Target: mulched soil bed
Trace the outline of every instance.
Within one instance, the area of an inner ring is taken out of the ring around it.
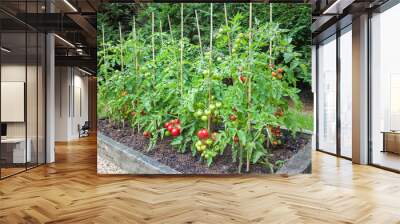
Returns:
[[[238,167],[238,163],[232,163],[231,156],[231,150],[226,149],[223,156],[219,156],[210,167],[200,160],[200,156],[192,157],[190,149],[185,153],[179,153],[173,149],[170,145],[172,138],[168,137],[158,142],[158,144],[149,152],[146,151],[149,140],[144,138],[142,134],[137,134],[131,127],[123,127],[119,124],[111,124],[106,120],[99,120],[98,125],[99,131],[105,135],[131,148],[141,152],[146,155],[184,174],[237,174]],[[270,162],[274,165],[276,161],[282,160],[286,161],[294,155],[299,149],[303,149],[310,139],[298,136],[294,138],[283,130],[282,132],[282,140],[283,144],[274,148],[272,152],[273,154]],[[269,173],[269,169],[260,164],[255,165],[251,165],[249,173],[256,174]],[[245,173],[245,164],[243,164],[242,173]],[[275,166],[273,170],[277,170],[279,167]]]

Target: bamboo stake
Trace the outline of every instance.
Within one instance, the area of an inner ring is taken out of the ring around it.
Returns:
[[[183,50],[184,46],[183,41],[183,3],[181,3],[181,34],[180,53],[180,91],[182,97],[183,95]]]
[[[163,33],[162,26],[162,21],[161,20],[159,21],[160,25],[160,35],[161,43],[163,46],[163,42],[162,33]]]
[[[224,8],[225,22],[227,27],[229,28],[228,20],[227,11],[226,3],[224,3]],[[228,41],[229,55],[231,55],[231,45],[232,47],[230,37],[230,32],[228,32],[227,37],[228,37]]]
[[[120,51],[121,57],[120,55],[121,59],[121,71],[123,71],[124,64],[123,59],[123,46],[122,31],[121,24],[119,21],[119,26],[120,42]]]
[[[213,3],[210,3],[210,49],[209,66],[209,70],[207,74],[208,88],[208,107],[210,106],[212,98],[211,93],[211,81],[212,63],[212,59],[213,41]],[[208,115],[208,132],[212,131],[211,130],[211,115]]]
[[[154,24],[154,12],[152,12],[152,55],[153,63],[155,63],[155,50],[154,35],[155,31]]]
[[[252,52],[251,48],[252,42],[252,3],[250,3],[249,12],[249,50],[248,55],[249,53],[249,59],[250,63],[248,63],[249,67],[252,62]],[[254,74],[250,74],[248,80],[248,110],[250,111],[251,107],[251,103],[252,87],[252,75]],[[250,150],[248,150],[247,153],[247,158],[246,171],[249,172],[251,155],[252,154]],[[248,118],[247,125],[248,133],[252,132],[251,131],[251,112],[249,112],[248,113]]]
[[[137,76],[138,72],[138,66],[139,68],[138,61],[138,57],[137,46],[137,42],[136,25],[135,16],[133,16],[133,29],[134,45],[134,49],[135,65],[135,71]]]
[[[168,16],[168,22],[169,26],[170,34],[173,40],[173,38],[172,27],[170,17],[168,13],[167,18]]]
[[[198,16],[197,11],[196,9],[195,12],[196,22],[198,34],[199,40],[200,50],[202,61],[204,60],[203,57],[203,51],[201,38],[201,34],[200,29]]]
[[[105,39],[104,28],[104,24],[102,24],[102,42],[104,54],[104,62],[107,63],[106,56],[107,58],[107,53],[106,51],[107,49],[105,45]]]
[[[269,50],[270,56],[270,61],[269,63],[271,66],[272,62],[272,37],[270,40]],[[270,11],[269,13],[270,19],[269,17],[270,21],[270,26],[272,23],[272,3],[270,3],[270,8],[269,6]]]

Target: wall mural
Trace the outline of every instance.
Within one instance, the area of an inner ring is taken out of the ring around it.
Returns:
[[[313,95],[311,91],[311,10],[308,4],[272,4],[250,3],[231,4],[217,3],[149,3],[145,4],[104,4],[98,16],[98,154],[98,174],[290,174],[309,173],[311,165],[311,135],[313,128]]]

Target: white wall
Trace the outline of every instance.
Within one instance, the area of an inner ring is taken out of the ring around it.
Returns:
[[[56,128],[55,137],[55,141],[67,141],[79,138],[78,125],[83,125],[88,119],[88,78],[81,72],[78,69],[70,67],[56,67],[56,79],[55,86],[56,84],[55,99],[55,124]]]

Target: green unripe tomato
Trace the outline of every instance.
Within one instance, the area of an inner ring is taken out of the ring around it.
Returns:
[[[199,140],[200,141],[197,141],[195,145],[197,146],[195,147],[200,147],[202,144],[203,143]]]
[[[213,80],[222,80],[222,76],[218,74],[213,74],[212,77]]]
[[[196,116],[194,117],[200,117],[202,115],[202,111],[201,110],[197,110],[199,111],[196,111],[194,115]]]
[[[217,61],[219,62],[223,60],[222,59],[221,57],[217,57]]]
[[[209,118],[205,115],[201,116],[201,118],[202,121],[207,121],[208,119]]]
[[[215,109],[217,107],[213,104],[210,104],[209,109],[210,111],[211,109],[211,111]]]
[[[212,98],[214,101],[215,97],[216,96],[211,96],[211,100]]]
[[[210,145],[214,142],[210,139],[207,139],[206,142],[207,145]]]
[[[207,159],[210,157],[209,154],[205,154],[204,158],[205,157]]]
[[[165,136],[171,136],[171,132],[167,131],[165,132]]]
[[[223,105],[222,104],[221,102],[216,102],[216,104],[215,104],[217,108],[219,108]]]
[[[204,113],[206,115],[210,115],[211,113],[211,111],[209,110],[205,110]]]
[[[206,145],[201,145],[200,148],[202,151],[206,150],[207,146],[206,148]]]
[[[200,151],[198,152],[202,151],[201,148],[201,146],[196,146],[197,151]]]

